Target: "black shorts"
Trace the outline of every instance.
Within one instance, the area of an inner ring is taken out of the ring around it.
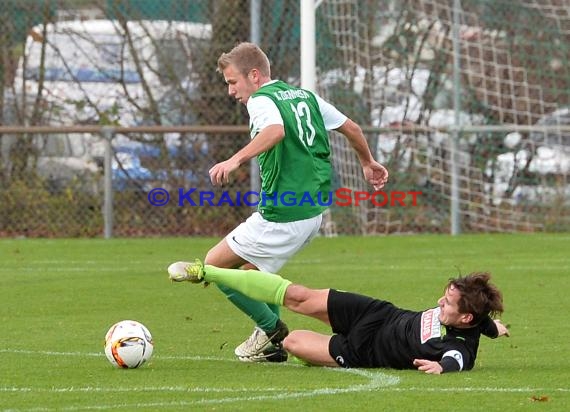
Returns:
[[[329,353],[340,366],[349,368],[358,367],[382,367],[375,360],[373,344],[375,335],[385,322],[390,320],[397,309],[392,303],[353,293],[339,291],[331,289],[329,293],[327,305],[328,314],[332,329],[334,334],[329,343]]]

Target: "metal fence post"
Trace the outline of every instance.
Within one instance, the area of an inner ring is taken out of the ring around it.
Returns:
[[[104,238],[109,240],[112,236],[113,226],[113,200],[112,177],[112,158],[113,154],[112,147],[112,140],[114,136],[114,129],[110,127],[103,127],[101,133],[104,140],[105,149],[104,154],[104,201],[103,208],[104,230]]]
[[[251,21],[250,34],[250,41],[259,45],[261,42],[261,0],[252,0],[250,4],[250,17]],[[261,185],[260,177],[259,163],[256,156],[250,160],[250,190],[259,193]]]
[[[453,76],[454,90],[453,103],[455,118],[455,122],[451,137],[451,199],[450,209],[451,221],[451,234],[456,235],[460,234],[461,228],[459,182],[459,168],[458,149],[460,133],[459,132],[460,125],[461,103],[460,55],[461,51],[459,41],[459,32],[461,4],[460,0],[455,0],[453,10],[453,36],[452,40],[453,46]]]

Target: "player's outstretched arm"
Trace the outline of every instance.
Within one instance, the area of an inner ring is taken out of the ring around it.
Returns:
[[[439,374],[443,373],[443,368],[439,362],[422,359],[414,359],[413,364],[419,371],[422,371],[428,374]]]
[[[503,336],[510,337],[510,333],[507,327],[498,319],[494,319],[494,322],[497,328],[498,332],[498,337]]]
[[[362,167],[365,178],[374,188],[376,190],[380,190],[386,183],[388,179],[388,172],[386,168],[379,163],[375,161],[362,130],[359,125],[350,119],[347,119],[337,130],[345,136],[357,154]]]

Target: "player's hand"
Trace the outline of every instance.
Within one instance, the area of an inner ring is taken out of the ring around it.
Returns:
[[[375,190],[380,190],[387,183],[389,175],[388,170],[378,162],[374,161],[367,165],[363,168],[364,175],[366,180],[373,186]]]
[[[423,359],[414,359],[413,364],[420,371],[422,371],[428,374],[441,374],[443,371],[443,369],[439,362],[431,361]]]
[[[239,163],[230,158],[213,166],[209,171],[211,181],[214,186],[221,186],[229,183],[230,174],[239,168]]]
[[[498,337],[503,336],[510,337],[510,333],[507,327],[503,324],[502,324],[501,320],[497,319],[494,320],[494,321],[498,331]]]

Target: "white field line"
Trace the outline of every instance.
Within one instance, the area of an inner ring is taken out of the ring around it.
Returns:
[[[150,387],[97,387],[93,386],[81,387],[40,388],[26,387],[0,387],[0,393],[100,393],[145,392],[214,393],[232,395],[223,397],[202,399],[194,401],[184,401],[98,405],[58,408],[57,410],[71,411],[90,410],[108,410],[141,408],[152,409],[170,407],[184,408],[194,405],[207,405],[224,404],[240,402],[302,398],[317,396],[370,391],[375,391],[384,387],[399,384],[399,378],[377,371],[355,370],[348,370],[337,368],[323,368],[323,371],[354,374],[368,380],[363,384],[357,384],[344,387],[327,387],[316,389],[284,392],[282,388],[269,387],[256,390],[249,388],[211,388],[168,386]],[[101,353],[37,351],[13,349],[0,349],[0,353],[8,353],[45,356],[79,356],[102,357]],[[189,360],[200,361],[238,361],[223,358],[191,356],[155,356],[159,359]],[[18,409],[18,411],[52,411],[52,408],[36,407],[25,409]],[[234,393],[248,393],[248,396],[233,396]],[[289,367],[303,367],[296,364],[284,364]],[[250,395],[253,393],[259,393],[259,395]]]
[[[192,401],[155,402],[147,403],[131,403],[84,406],[72,406],[56,409],[66,411],[131,409],[138,408],[154,409],[168,407],[173,408],[186,408],[191,406],[225,404],[256,401],[292,399],[318,396],[360,392],[379,391],[396,392],[469,393],[486,392],[503,393],[533,393],[556,392],[570,393],[570,388],[544,388],[516,387],[509,388],[493,387],[396,387],[400,382],[399,377],[389,375],[380,371],[375,371],[356,369],[322,368],[324,372],[349,373],[368,379],[366,383],[351,385],[347,387],[327,387],[316,389],[285,392],[280,387],[269,387],[256,389],[248,388],[211,388],[172,386],[118,387],[96,387],[98,386],[47,388],[17,387],[0,387],[0,393],[101,393],[144,392],[222,394],[249,393],[249,396],[229,396],[212,399],[208,398]],[[0,349],[0,353],[9,353],[44,356],[78,356],[103,357],[103,353],[67,352],[39,351],[12,349]],[[233,359],[196,356],[155,356],[159,359],[206,361],[223,361],[238,362]],[[25,409],[20,409],[16,411],[32,411],[40,412],[56,410],[52,408],[36,407]],[[284,364],[289,367],[303,367],[296,364]]]
[[[9,393],[106,393],[141,392],[141,393],[156,392],[189,393],[242,393],[246,391],[250,393],[263,392],[283,392],[283,388],[278,387],[252,388],[211,388],[172,386],[117,387],[98,387],[92,386],[80,387],[42,388],[20,387],[13,387],[5,386],[0,388],[0,392]],[[312,393],[324,394],[347,393],[345,392],[363,391],[367,388],[387,392],[407,392],[454,393],[458,392],[467,393],[489,392],[494,393],[534,393],[551,392],[570,393],[570,388],[532,388],[528,387],[514,388],[488,387],[391,387],[399,382],[393,383],[386,381],[385,386],[377,387],[370,387],[370,384],[358,385],[345,388],[321,388],[309,391]],[[282,394],[284,396],[289,398],[288,394]],[[341,371],[336,368],[335,371]]]
[[[94,267],[87,267],[84,263],[80,266],[67,266],[71,263],[68,260],[59,264],[50,261],[49,264],[54,264],[54,267],[48,267],[44,264],[38,264],[37,266],[17,267],[0,267],[0,273],[15,273],[24,274],[37,273],[40,268],[43,273],[97,273],[120,272],[132,272],[138,270],[139,268],[132,264],[128,267],[114,266],[105,266],[101,265]],[[541,266],[541,270],[560,270],[561,267],[568,267],[568,258],[561,258],[549,262],[549,263]],[[505,268],[514,271],[528,268],[527,266],[521,265],[510,265]],[[319,263],[315,260],[299,261],[294,264]],[[149,265],[144,262],[140,262],[140,269],[147,270]],[[157,268],[157,273],[165,272],[163,267]],[[438,267],[429,265],[426,267]]]
[[[113,262],[105,261],[73,260],[48,259],[44,260],[37,260],[26,266],[13,267],[7,266],[0,267],[0,272],[11,272],[18,271],[18,273],[25,272],[37,272],[39,267],[44,272],[104,272],[117,271],[122,272],[136,270],[138,265],[142,268],[148,269],[148,261],[130,261],[128,266],[118,266]],[[156,267],[166,273],[166,269],[161,266]]]
[[[68,356],[91,357],[104,357],[105,355],[101,352],[67,352],[45,351],[26,350],[16,349],[0,349],[0,353],[7,353],[31,355],[46,356]],[[192,356],[164,356],[156,355],[152,358],[176,360],[193,360],[202,361],[206,360],[219,361],[236,361],[233,359],[227,359],[216,357]]]
[[[132,272],[134,271],[133,267],[127,268],[128,267],[108,266],[102,266],[89,268],[84,266],[70,267],[63,266],[61,267],[41,267],[40,265],[32,267],[33,266],[13,268],[7,267],[0,268],[0,273],[4,272],[7,273],[37,273],[40,268],[42,273],[48,273],[52,272],[57,273],[63,272],[67,273],[84,272],[102,273],[105,272]]]

